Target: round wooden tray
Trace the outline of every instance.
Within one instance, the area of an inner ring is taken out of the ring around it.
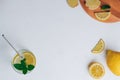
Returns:
[[[101,5],[105,4],[109,4],[111,6],[110,10],[111,14],[110,18],[104,21],[101,21],[102,22],[108,22],[106,23],[116,22],[120,21],[120,0],[99,0],[101,1]],[[99,8],[95,10],[90,10],[87,6],[86,8],[85,1],[86,0],[80,0],[80,2],[83,8],[88,14],[89,15],[93,18],[99,21],[101,20],[99,20],[97,19],[94,14],[95,11],[100,11],[100,6]]]

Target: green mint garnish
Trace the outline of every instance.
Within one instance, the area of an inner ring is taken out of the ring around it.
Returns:
[[[22,70],[23,68],[24,67],[20,64],[14,64],[14,67],[19,70]]]
[[[14,64],[14,67],[18,70],[22,70],[23,74],[27,74],[27,72],[33,70],[34,69],[34,65],[30,65],[32,64],[28,65],[26,63],[26,59],[25,58],[19,62],[21,62],[22,63]]]
[[[22,59],[24,60],[21,60],[21,64],[23,67],[26,66],[26,59]]]
[[[27,74],[27,68],[25,68],[22,70],[23,74]]]
[[[28,65],[28,68],[26,68],[30,71],[34,69],[34,65]]]
[[[109,10],[111,7],[109,5],[105,4],[106,5],[102,5],[101,8],[103,10]]]

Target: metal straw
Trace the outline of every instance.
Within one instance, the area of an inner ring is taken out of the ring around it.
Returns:
[[[3,33],[2,36],[5,40],[13,49],[19,56],[22,60],[23,58],[23,57],[13,46],[8,40]]]

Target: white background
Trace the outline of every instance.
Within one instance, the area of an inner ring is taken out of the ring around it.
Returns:
[[[91,50],[100,38],[104,40],[106,45],[106,49],[110,49],[120,51],[120,23],[102,23],[95,20],[88,16],[85,12],[80,5],[74,9],[69,7],[66,2],[66,0],[0,0],[0,34],[4,33],[6,36],[10,41],[18,50],[21,49],[28,49],[34,53],[36,57],[37,61],[36,68],[30,73],[26,75],[22,75],[15,72],[11,66],[11,61],[15,53],[12,48],[8,45],[2,37],[0,37],[0,79],[3,80],[93,80],[89,74],[88,71],[88,66],[90,62],[95,61],[100,62],[105,68],[106,73],[105,76],[100,80],[120,80],[120,77],[113,75],[106,65],[105,55],[105,51],[101,54],[97,55],[91,54]]]

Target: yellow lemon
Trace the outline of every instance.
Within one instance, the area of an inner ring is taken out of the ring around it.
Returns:
[[[101,2],[100,0],[86,0],[86,5],[90,10],[94,10],[98,8],[100,6]]]
[[[118,76],[120,76],[120,52],[109,50],[107,50],[107,54],[106,61],[108,66],[112,73],[113,73]]]
[[[109,19],[109,18],[111,14],[111,12],[96,12],[95,15],[98,20],[104,21],[108,19]]]
[[[67,0],[68,5],[73,8],[78,6],[78,0]]]
[[[26,64],[28,65],[32,64],[30,65],[35,65],[36,63],[36,59],[34,55],[30,52],[24,52],[23,55],[26,60]],[[21,60],[18,54],[17,53],[13,60],[13,64],[18,63],[20,63]]]
[[[90,64],[89,67],[89,73],[91,76],[92,77],[96,79],[99,79],[103,77],[105,73],[105,71],[103,65],[97,62],[94,62]]]
[[[96,54],[100,53],[104,50],[105,46],[105,44],[103,40],[101,38],[91,51],[92,53]]]

